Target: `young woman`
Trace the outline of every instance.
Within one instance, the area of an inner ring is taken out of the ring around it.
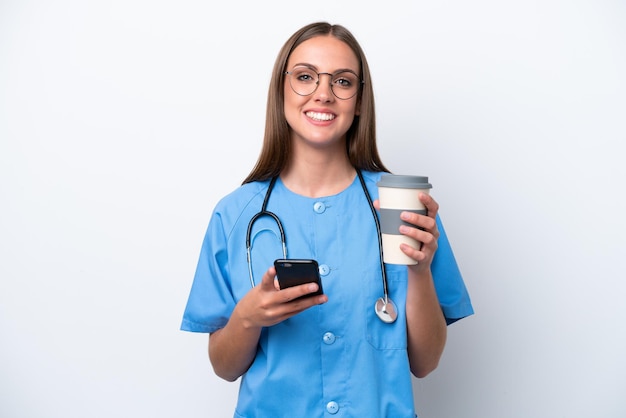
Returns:
[[[384,294],[377,225],[377,181],[386,170],[376,148],[374,100],[370,73],[363,51],[351,33],[342,26],[316,22],[299,29],[283,46],[275,64],[269,92],[264,143],[258,162],[242,186],[224,198],[216,206],[202,246],[200,258],[181,328],[188,331],[209,333],[209,358],[217,375],[231,382],[242,377],[235,417],[415,417],[410,375],[425,376],[437,367],[446,342],[446,325],[474,312],[437,212],[439,204],[425,193],[419,196],[429,212],[424,216],[406,212],[404,219],[415,227],[402,227],[400,232],[423,243],[419,249],[403,245],[402,251],[419,263],[411,266],[384,264],[388,293],[397,306],[397,320],[381,322],[373,305]],[[280,290],[272,261],[285,257],[317,260],[325,294],[300,298],[319,289],[313,282]]]

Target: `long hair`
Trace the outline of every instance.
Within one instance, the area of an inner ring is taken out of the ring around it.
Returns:
[[[345,27],[324,22],[317,22],[305,26],[293,34],[282,47],[275,62],[269,88],[267,104],[265,132],[262,150],[255,166],[242,184],[257,181],[263,181],[278,175],[287,164],[291,151],[290,129],[284,113],[284,88],[286,65],[293,50],[305,41],[318,36],[332,36],[348,45],[359,59],[361,79],[365,81],[359,90],[357,104],[359,111],[346,135],[346,149],[349,160],[355,168],[378,172],[389,172],[381,161],[376,144],[376,130],[374,98],[370,72],[364,52],[355,38]]]

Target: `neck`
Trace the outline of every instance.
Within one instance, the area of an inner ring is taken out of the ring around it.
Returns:
[[[290,163],[283,171],[280,176],[283,183],[289,189],[295,193],[309,197],[318,197],[329,196],[337,194],[344,190],[351,185],[354,180],[356,174],[356,170],[349,162],[346,155],[341,158],[334,157],[317,159],[310,156],[305,160],[300,160]]]

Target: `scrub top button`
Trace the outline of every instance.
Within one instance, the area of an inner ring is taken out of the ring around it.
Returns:
[[[326,332],[323,336],[323,342],[328,345],[330,345],[334,343],[336,339],[335,335],[331,332]]]
[[[322,202],[316,202],[313,206],[314,211],[319,214],[323,213],[325,211],[326,207],[326,205]]]
[[[326,406],[326,408],[327,412],[334,415],[335,414],[339,411],[339,406],[337,402],[333,401],[330,401]]]
[[[319,266],[318,270],[320,275],[322,276],[326,276],[330,273],[330,269],[328,265],[324,264],[323,264]]]

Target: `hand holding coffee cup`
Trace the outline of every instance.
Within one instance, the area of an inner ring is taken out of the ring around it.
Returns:
[[[428,177],[422,176],[416,176],[384,174],[377,184],[379,193],[380,222],[382,239],[384,262],[391,264],[414,265],[418,262],[405,254],[400,248],[401,244],[407,244],[414,248],[419,249],[421,244],[414,239],[398,232],[400,225],[415,226],[401,220],[400,215],[403,211],[407,211],[427,216],[427,209],[419,199],[419,193],[429,194],[432,186],[428,181]]]

